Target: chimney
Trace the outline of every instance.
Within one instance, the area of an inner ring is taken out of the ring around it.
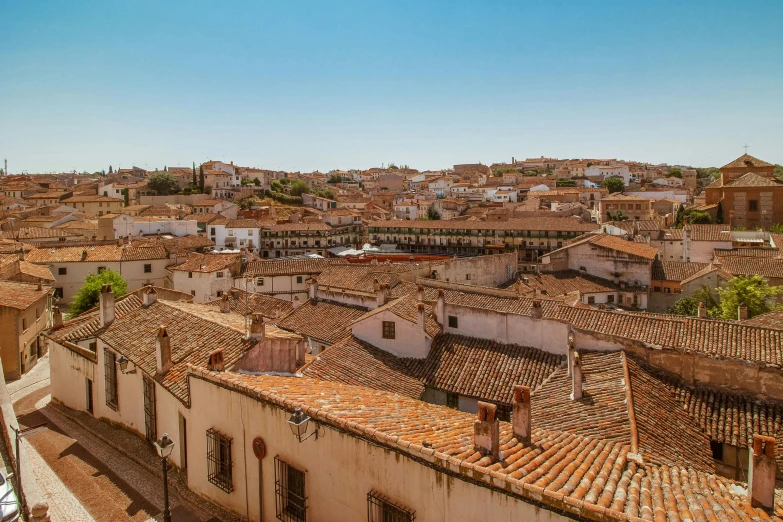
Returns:
[[[162,375],[168,372],[172,365],[171,356],[171,349],[170,338],[164,325],[160,325],[156,340],[156,367],[158,375]]]
[[[578,352],[574,349],[572,359],[572,392],[570,398],[573,400],[580,400],[583,396],[583,379],[581,362],[581,358]]]
[[[445,324],[445,316],[446,310],[445,295],[443,289],[439,289],[438,292],[438,297],[437,297],[435,310],[436,320],[443,325]]]
[[[541,319],[543,314],[542,307],[542,303],[540,299],[534,299],[531,310],[531,318],[536,319]]]
[[[223,350],[224,349],[220,348],[210,352],[209,357],[207,368],[208,370],[213,371],[220,372],[225,371],[224,354]]]
[[[497,406],[493,404],[480,401],[478,403],[478,413],[476,421],[474,423],[474,449],[486,456],[492,456],[493,459],[498,459],[499,455],[499,422],[496,416],[496,410]]]
[[[706,318],[707,314],[706,306],[705,306],[703,302],[700,301],[698,304],[698,309],[697,316],[700,318]]]
[[[224,293],[221,300],[219,307],[221,313],[230,313],[230,302],[229,297],[227,293]]]
[[[512,426],[514,435],[521,444],[529,445],[531,440],[531,409],[530,386],[515,385],[512,403]]]
[[[748,476],[748,498],[752,507],[760,507],[773,510],[774,502],[776,467],[775,454],[775,438],[754,433],[752,449],[749,453]]]
[[[312,301],[313,300],[317,299],[318,288],[318,284],[316,278],[312,278],[308,280],[309,286],[308,291],[309,297]]]
[[[426,312],[424,304],[419,303],[417,307],[418,314],[417,315],[417,320],[418,326],[422,331],[426,333]]]
[[[61,327],[63,323],[63,319],[62,314],[59,308],[60,307],[54,307],[53,310],[53,329],[59,328]]]
[[[151,285],[143,293],[143,307],[147,307],[156,302],[157,298],[157,293]]]
[[[250,336],[251,338],[260,342],[263,342],[265,337],[265,323],[261,314],[255,312],[252,317],[252,321],[250,327]]]
[[[115,315],[115,302],[114,295],[111,284],[104,284],[101,288],[99,298],[100,327],[104,327],[109,325],[114,321]]]
[[[377,296],[377,300],[376,304],[378,308],[386,304],[387,300],[387,295],[388,285],[384,284],[378,284]]]
[[[738,320],[740,321],[744,321],[748,320],[748,307],[743,304],[741,304],[738,308]]]
[[[417,288],[417,300],[420,302],[424,301],[424,290],[422,285],[418,285]]]
[[[123,241],[122,237],[121,237],[117,239],[117,246],[122,247],[123,245]]]

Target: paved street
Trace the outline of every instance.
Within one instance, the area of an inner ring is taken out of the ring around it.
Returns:
[[[45,356],[36,368],[22,379],[9,384],[8,388],[20,425],[26,427],[48,421],[50,430],[27,438],[30,462],[21,465],[32,465],[44,493],[48,497],[53,521],[131,521],[162,520],[163,497],[159,461],[147,444],[137,436],[99,421],[89,416],[50,403],[49,386],[49,359]],[[235,519],[187,490],[174,476],[170,488],[173,521],[211,521]]]

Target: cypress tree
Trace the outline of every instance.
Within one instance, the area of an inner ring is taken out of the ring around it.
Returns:
[[[108,172],[109,174],[113,173],[113,169],[111,165],[110,166]]]
[[[722,201],[719,201],[718,206],[717,204],[716,219],[716,223],[719,224],[723,224],[723,210]]]
[[[199,187],[202,192],[204,191],[205,183],[205,177],[203,169],[203,166],[199,166]]]
[[[196,170],[195,166],[195,162],[193,162],[192,171],[192,185],[194,188],[197,184]]]

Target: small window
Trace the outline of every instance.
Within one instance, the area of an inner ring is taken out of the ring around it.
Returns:
[[[219,278],[220,278],[224,277],[224,273],[223,271],[219,271],[216,273],[216,277]]]
[[[306,488],[306,472],[298,469],[275,457],[275,480],[276,514],[278,519],[285,522],[306,522],[307,503]]]
[[[748,211],[751,212],[757,212],[758,210],[758,200],[748,200]]]
[[[59,267],[58,270],[58,275],[67,275],[67,267]]]
[[[661,292],[661,287],[659,286],[655,286],[653,290],[655,292]]]
[[[588,296],[588,304],[595,304],[595,297],[593,296]]]
[[[106,349],[104,353],[105,373],[105,397],[106,403],[112,410],[117,411],[118,409],[118,394],[117,381],[116,354]]]
[[[223,292],[221,291],[217,291],[216,295],[218,296],[216,297],[221,297],[223,296]]]
[[[99,266],[97,270],[97,273],[100,274],[105,271],[106,271],[106,267],[104,266]]]
[[[232,477],[232,438],[228,437],[213,429],[210,429],[206,431],[207,441],[208,481],[227,493],[234,491]]]
[[[459,395],[455,393],[446,392],[446,406],[450,408],[457,409],[458,409],[459,403]]]
[[[191,295],[195,296],[196,295],[196,291],[195,290],[191,290]]]
[[[36,319],[40,318],[41,314],[41,312],[40,307],[36,307]]]
[[[458,328],[458,318],[455,316],[448,316],[448,324],[449,328]]]
[[[393,501],[381,494],[373,490],[368,495],[368,522],[411,522],[415,520],[415,512]]]
[[[61,287],[59,288],[55,288],[54,290],[54,294],[53,294],[55,298],[62,299],[64,294],[63,288]]]
[[[395,339],[395,322],[391,321],[383,321],[382,326],[382,337],[385,339]]]
[[[262,277],[257,277],[256,280],[256,286],[263,286],[264,284],[264,278]]]
[[[22,327],[23,331],[26,331],[27,329],[27,320],[26,318],[22,318]]]
[[[607,296],[607,302],[610,303],[614,303],[615,299],[615,296],[611,294]]]
[[[150,264],[144,264],[144,273],[151,273],[152,271],[152,265]]]
[[[193,278],[193,274],[192,272],[188,272],[188,278]]]
[[[303,280],[303,276],[297,276],[296,279],[297,284],[302,284]]]
[[[717,441],[711,440],[710,445],[711,450],[713,459],[723,461],[723,444]]]
[[[210,230],[210,235],[214,235],[216,234],[215,227],[211,227]]]

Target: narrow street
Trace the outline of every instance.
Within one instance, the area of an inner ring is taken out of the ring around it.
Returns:
[[[49,502],[52,521],[135,521],[162,520],[163,499],[160,461],[146,443],[137,436],[97,420],[86,414],[74,411],[51,403],[49,387],[49,356],[43,358],[33,370],[18,381],[9,383],[8,388],[21,427],[27,427],[47,422],[49,430],[27,438],[29,461],[21,465],[31,465],[41,487]],[[179,522],[190,521],[211,522],[236,519],[187,490],[177,476],[170,474],[170,500],[173,520]]]

